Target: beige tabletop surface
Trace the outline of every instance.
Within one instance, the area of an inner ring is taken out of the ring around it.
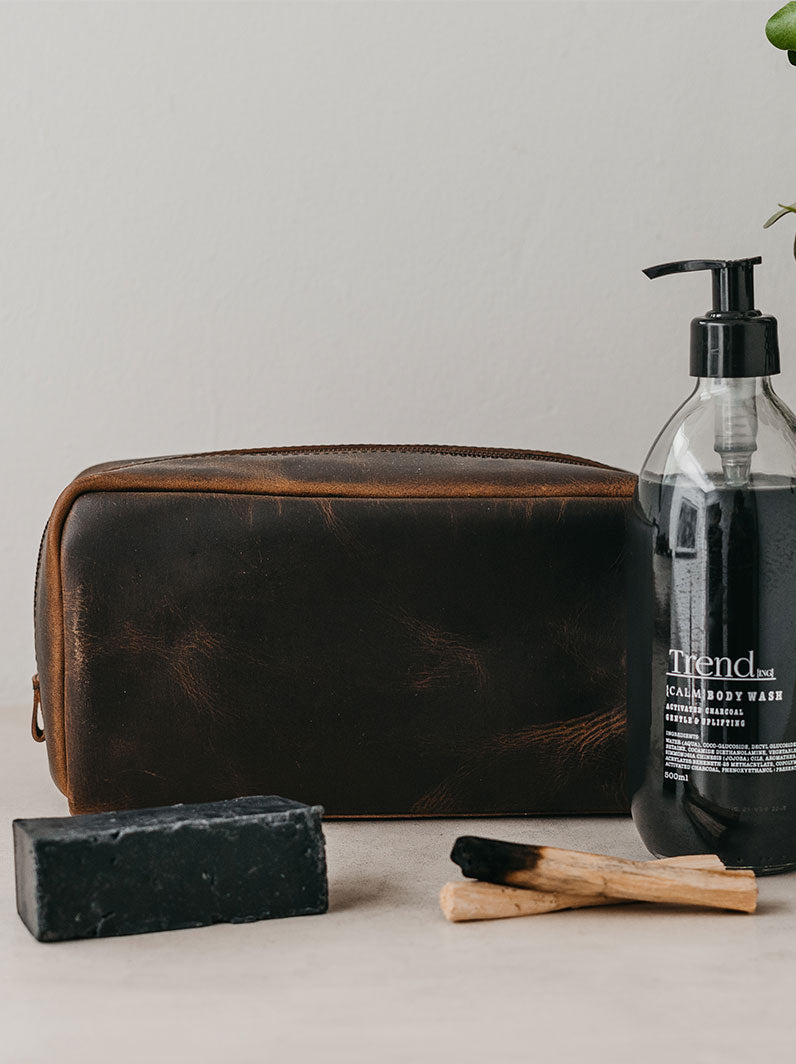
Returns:
[[[645,852],[627,818],[592,818],[334,822],[326,824],[331,906],[327,915],[116,938],[49,944],[35,942],[15,913],[11,819],[66,814],[65,802],[49,779],[44,748],[29,740],[26,708],[0,714],[3,822],[0,838],[3,889],[0,893],[0,1060],[2,1064],[168,1062],[424,1062],[457,1061],[722,1062],[796,1059],[796,875],[762,879],[759,912],[753,916],[635,906],[565,912],[493,922],[448,924],[437,906],[440,886],[459,875],[448,854],[457,835],[464,832],[642,858]]]

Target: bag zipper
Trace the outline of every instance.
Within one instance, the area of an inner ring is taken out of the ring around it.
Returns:
[[[44,728],[39,724],[39,711],[41,702],[39,678],[38,673],[32,677],[33,693],[33,706],[31,726],[31,732],[33,740],[40,743],[46,740]]]
[[[308,445],[251,449],[234,449],[210,451],[122,461],[114,465],[103,464],[102,473],[108,473],[139,466],[186,459],[219,457],[243,455],[283,455],[351,453],[417,453],[493,459],[539,460],[604,469],[619,472],[626,472],[618,467],[568,454],[512,448],[482,447],[473,448],[464,446],[407,444],[403,445],[375,444],[334,444],[330,445]],[[90,474],[91,467],[85,472]]]

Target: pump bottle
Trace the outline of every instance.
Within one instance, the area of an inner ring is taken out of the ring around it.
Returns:
[[[656,438],[641,471],[633,503],[629,555],[628,717],[632,816],[646,845],[657,857],[714,852],[730,867],[746,867],[764,873],[796,868],[796,418],[775,393],[770,380],[780,369],[776,319],[754,310],[753,269],[761,258],[734,261],[696,260],[670,263],[643,271],[651,278],[692,271],[712,271],[713,309],[692,322],[690,368],[697,386]]]

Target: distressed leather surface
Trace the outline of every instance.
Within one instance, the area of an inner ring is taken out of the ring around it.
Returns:
[[[77,812],[208,800],[250,793],[276,793],[325,806],[328,815],[429,815],[623,811],[624,679],[622,558],[626,512],[634,478],[620,471],[517,452],[496,452],[493,458],[440,448],[210,455],[98,466],[78,477],[59,500],[47,531],[37,584],[37,653],[51,770]]]

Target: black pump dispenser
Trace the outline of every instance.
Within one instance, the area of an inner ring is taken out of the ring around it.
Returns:
[[[759,257],[739,260],[687,260],[668,263],[648,268],[642,272],[651,279],[673,273],[711,270],[713,277],[713,308],[702,317],[692,319],[691,330],[690,375],[697,377],[734,378],[769,376],[780,372],[780,366],[776,318],[762,314],[754,308],[754,283],[753,268],[763,260]]]

